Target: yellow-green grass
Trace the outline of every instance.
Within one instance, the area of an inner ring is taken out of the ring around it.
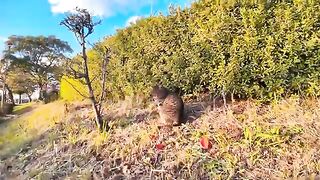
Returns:
[[[29,102],[31,103],[26,103],[18,105],[15,106],[13,110],[13,113],[19,115],[31,110],[33,105],[37,104],[34,102]]]
[[[52,127],[57,122],[61,120],[64,114],[64,107],[62,101],[58,101],[53,103],[36,105],[37,107],[29,112],[26,112],[20,116],[16,119],[12,119],[8,122],[4,124],[0,125],[0,157],[17,152],[23,145],[38,137],[43,133]],[[27,108],[32,106],[34,104],[26,104],[26,105],[18,107],[15,110],[16,113],[22,112]]]

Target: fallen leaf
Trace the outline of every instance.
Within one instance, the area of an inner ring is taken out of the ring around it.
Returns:
[[[207,150],[212,148],[212,145],[210,141],[207,136],[202,136],[200,139],[201,148],[204,149],[206,149]]]
[[[156,144],[155,146],[157,150],[163,150],[165,147],[165,145],[160,143],[161,144]]]

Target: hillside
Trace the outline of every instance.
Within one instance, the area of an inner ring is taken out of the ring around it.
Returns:
[[[19,152],[13,155],[3,156],[0,165],[0,179],[14,178],[19,179],[59,179],[63,178],[74,179],[228,179],[283,179],[299,177],[311,177],[320,172],[320,144],[319,140],[320,130],[320,101],[316,99],[303,100],[296,98],[292,98],[268,105],[263,105],[253,101],[241,101],[230,104],[227,110],[221,107],[212,107],[212,103],[203,101],[195,102],[191,101],[187,103],[186,113],[189,121],[188,123],[170,130],[157,127],[156,121],[158,116],[151,104],[145,104],[137,98],[129,99],[105,107],[106,119],[112,121],[112,128],[110,132],[100,134],[96,131],[90,107],[85,102],[70,104],[67,112],[57,120],[56,114],[37,114],[53,107],[63,107],[61,102],[56,102],[46,105],[42,105],[22,116],[21,122],[36,114],[38,118],[38,122],[49,126],[28,126],[25,122],[20,125],[27,134],[32,134],[38,129],[37,135],[25,144]],[[13,139],[4,146],[12,146],[17,141]],[[18,137],[22,131],[15,131]],[[0,147],[4,147],[3,141]]]

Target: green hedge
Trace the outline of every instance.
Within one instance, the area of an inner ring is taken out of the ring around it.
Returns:
[[[209,92],[216,96],[223,92],[241,97],[247,97],[268,100],[293,94],[305,96],[318,96],[320,84],[319,76],[320,70],[320,1],[289,0],[285,1],[261,1],[257,4],[250,1],[222,1],[202,0],[192,4],[191,8],[182,10],[178,8],[171,8],[168,16],[159,15],[140,20],[134,25],[117,31],[115,35],[108,37],[101,43],[112,48],[112,56],[108,69],[108,91],[111,98],[120,98],[124,96],[140,93],[144,94],[148,92],[153,84],[160,82],[167,87],[180,89],[183,93],[194,94],[201,92]],[[100,61],[96,56],[92,61]]]
[[[79,81],[68,77],[67,76],[63,76],[61,79],[60,88],[60,98],[61,98],[68,101],[81,100],[83,100],[87,95],[88,97],[88,91],[86,87]]]

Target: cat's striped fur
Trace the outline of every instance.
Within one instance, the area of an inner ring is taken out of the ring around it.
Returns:
[[[152,92],[152,97],[158,108],[158,112],[160,116],[160,120],[162,125],[169,126],[173,126],[180,125],[183,121],[184,105],[183,101],[181,97],[174,93],[171,93],[169,90],[164,87],[160,86],[154,86]]]

